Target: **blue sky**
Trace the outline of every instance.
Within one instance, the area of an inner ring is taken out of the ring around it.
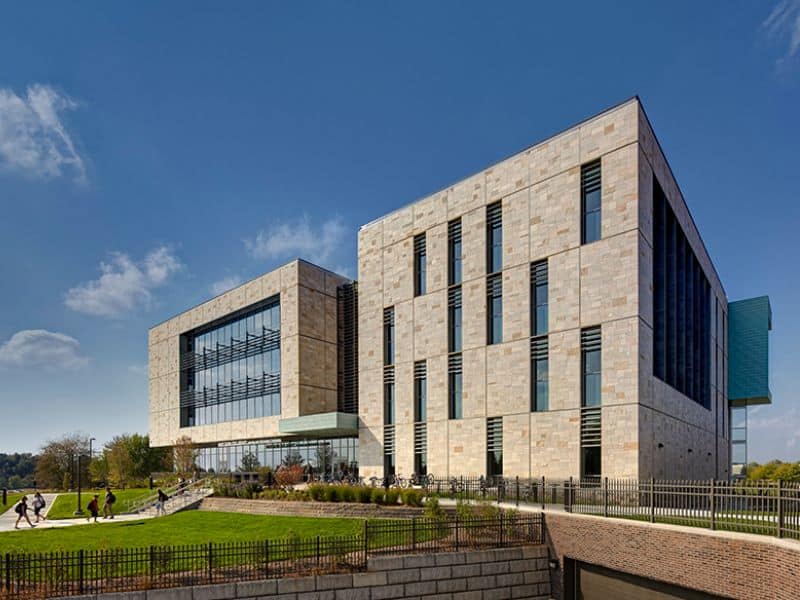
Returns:
[[[104,441],[120,431],[147,431],[146,345],[148,327],[207,298],[224,287],[255,276],[297,255],[355,276],[357,226],[461,178],[633,94],[640,95],[732,300],[769,293],[773,307],[772,363],[774,404],[751,416],[751,459],[800,459],[797,346],[800,334],[798,269],[800,89],[800,0],[779,2],[671,3],[620,2],[612,8],[594,3],[276,3],[254,2],[21,3],[6,6],[0,24],[0,384],[0,452],[36,450],[45,439],[77,429]]]

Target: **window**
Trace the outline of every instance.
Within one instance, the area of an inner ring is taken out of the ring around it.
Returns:
[[[581,202],[582,224],[582,243],[586,244],[599,240],[601,236],[601,162],[598,160],[581,167]]]
[[[581,335],[582,357],[582,407],[595,407],[601,405],[601,331],[599,326],[582,330]]]
[[[426,273],[426,236],[424,233],[414,237],[414,295],[418,296],[426,293],[426,282],[427,278]]]
[[[495,274],[487,278],[487,344],[490,345],[502,342],[503,309],[502,304],[502,274]]]
[[[280,414],[280,339],[279,298],[275,297],[256,304],[244,314],[233,317],[226,322],[204,327],[180,336],[180,427],[190,427]],[[270,364],[270,369],[251,370],[246,367],[257,362]],[[255,405],[265,395],[275,399],[265,408]]]
[[[602,435],[601,418],[602,414],[599,406],[581,409],[580,437],[581,443],[581,478],[593,478],[600,477],[601,473],[601,445]]]
[[[449,289],[448,294],[448,348],[449,352],[460,352],[462,348],[462,291],[461,286],[454,286]]]
[[[581,477],[585,479],[595,479],[601,477],[601,446],[593,446],[591,447],[585,447],[581,448]]]
[[[654,178],[653,197],[653,375],[701,405],[711,408],[711,317],[712,310],[710,285],[658,181]]]
[[[457,219],[449,222],[448,227],[448,285],[454,285],[462,283],[462,248],[461,225],[461,219]]]
[[[395,425],[386,425],[384,428],[384,477],[388,478],[394,476],[396,472],[396,459],[395,455],[396,449]]]
[[[501,271],[502,267],[502,206],[500,202],[497,202],[488,206],[486,214],[487,222],[487,273],[495,273]]]
[[[393,306],[388,308],[384,309],[384,365],[389,365],[394,364],[395,327],[394,318],[394,310]]]
[[[549,388],[548,379],[548,341],[547,337],[531,339],[531,378],[532,382],[531,405],[531,411],[536,412],[548,411],[548,399]]]
[[[384,367],[384,425],[393,425],[395,422],[396,413],[395,402],[395,376],[394,367]]]
[[[427,427],[426,423],[416,423],[414,426],[414,472],[418,475],[427,475]]]
[[[449,356],[448,373],[449,419],[461,419],[463,414],[462,399],[462,358],[460,354],[455,354]]]
[[[531,264],[531,335],[536,336],[546,334],[548,330],[548,265],[546,260]]]
[[[427,370],[426,361],[420,361],[415,363],[414,368],[414,422],[425,422],[427,419]]]
[[[503,473],[503,421],[502,417],[493,417],[487,419],[487,478],[502,477]]]

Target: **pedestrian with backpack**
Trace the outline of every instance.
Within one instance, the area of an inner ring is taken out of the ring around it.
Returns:
[[[96,493],[92,499],[87,506],[87,510],[89,511],[90,515],[87,519],[88,523],[93,517],[96,524],[98,519],[99,513],[99,497]]]
[[[20,521],[24,518],[31,527],[35,527],[35,524],[32,523],[27,513],[28,509],[27,500],[27,496],[23,496],[20,501],[15,507],[15,511],[18,515],[18,517],[14,528],[19,530],[19,525]]]
[[[37,525],[40,521],[40,520],[45,521],[46,517],[40,513],[46,506],[46,502],[40,492],[36,491],[34,497],[34,499],[32,504],[35,516]]]
[[[110,486],[106,488],[105,499],[103,509],[103,519],[114,519],[113,508],[116,498],[112,491]]]
[[[169,496],[159,488],[157,491],[157,501],[155,505],[156,509],[156,516],[161,516],[166,515],[165,504],[169,500]]]

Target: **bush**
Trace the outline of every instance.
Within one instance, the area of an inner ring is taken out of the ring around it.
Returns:
[[[340,497],[343,502],[353,502],[356,498],[356,494],[355,490],[352,486],[348,485],[344,485],[340,487]]]
[[[418,507],[422,506],[424,493],[420,490],[414,489],[406,489],[401,492],[401,500],[404,505],[412,507]]]
[[[321,484],[316,483],[308,486],[308,491],[312,499],[316,501],[324,501],[324,494],[325,486]]]
[[[371,491],[371,502],[375,504],[380,505],[384,504],[384,490],[381,488],[373,488]]]
[[[467,519],[473,516],[473,509],[469,502],[459,498],[456,502],[456,514],[459,519]]]
[[[359,486],[355,488],[357,501],[363,503],[370,503],[372,500],[372,491],[369,487],[365,486]]]
[[[476,505],[474,509],[473,514],[478,517],[483,519],[496,518],[500,515],[500,508],[496,505],[488,501],[484,501]]]
[[[438,496],[429,496],[425,502],[424,509],[424,516],[433,519],[443,519],[445,516],[445,510],[440,506]]]
[[[275,475],[275,479],[278,486],[283,487],[290,487],[295,485],[301,481],[303,476],[303,469],[301,465],[294,464],[290,466],[281,466],[277,471]]]
[[[342,499],[340,497],[339,486],[329,485],[325,486],[324,493],[324,501],[329,502],[338,502]]]
[[[389,506],[393,506],[397,505],[399,498],[400,494],[400,490],[390,488],[386,491],[385,496],[385,504]]]

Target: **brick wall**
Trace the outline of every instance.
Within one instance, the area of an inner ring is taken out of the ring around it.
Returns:
[[[249,600],[273,598],[283,600],[367,600],[417,598],[434,598],[442,600],[501,600],[510,598],[544,600],[550,597],[547,568],[547,548],[542,546],[481,551],[370,558],[366,572],[349,574],[337,574],[157,590],[112,594],[115,600]]]
[[[795,600],[800,597],[800,542],[739,533],[705,531],[669,525],[640,523],[580,515],[569,515],[546,512],[545,517],[546,538],[552,555],[559,557],[563,569],[564,557],[725,597],[741,599]],[[554,575],[553,582],[554,597],[562,598],[563,575]]]

